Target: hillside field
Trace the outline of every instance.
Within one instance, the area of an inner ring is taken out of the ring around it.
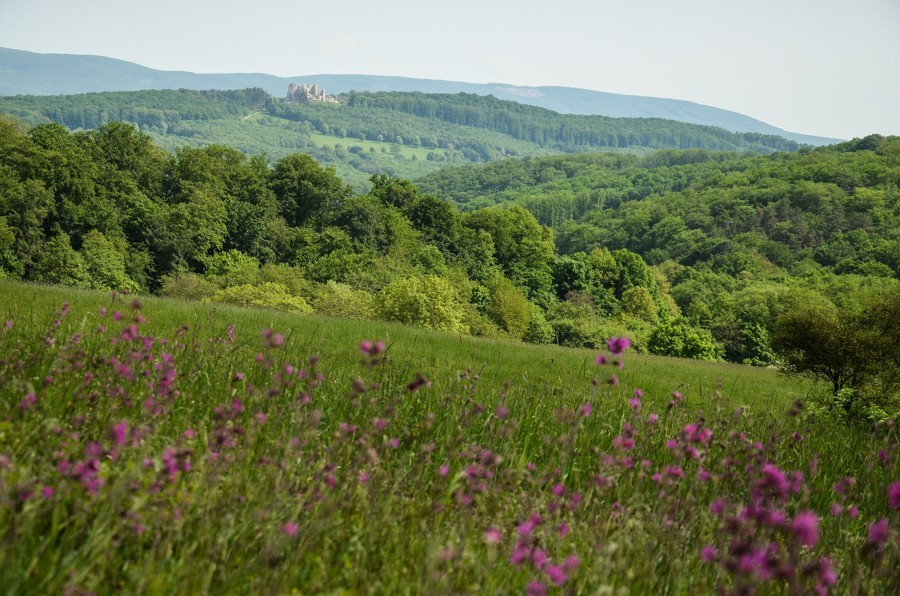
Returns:
[[[618,339],[601,352],[440,334],[387,323],[345,320],[0,281],[0,564],[0,584],[12,593],[320,593],[482,592],[531,594],[600,592],[685,593],[724,591],[886,593],[898,590],[900,489],[896,428],[892,424],[850,426],[807,416],[800,402],[816,389],[766,369],[631,354]]]

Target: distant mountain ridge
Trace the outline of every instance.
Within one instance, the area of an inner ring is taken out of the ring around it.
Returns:
[[[99,56],[36,53],[0,47],[0,95],[65,95],[96,92],[171,89],[188,89],[192,90],[262,88],[272,95],[284,96],[290,83],[314,82],[331,94],[359,91],[417,91],[425,93],[474,93],[541,107],[565,114],[600,115],[612,117],[659,118],[718,127],[735,132],[751,132],[781,136],[787,139],[811,145],[831,144],[840,140],[789,132],[739,113],[682,100],[625,95],[565,87],[524,87],[500,83],[481,84],[390,76],[317,74],[286,77],[257,73],[212,74],[156,70],[126,61]]]

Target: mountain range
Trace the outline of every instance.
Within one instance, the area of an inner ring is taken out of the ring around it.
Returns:
[[[188,89],[192,90],[261,88],[273,96],[283,96],[290,83],[314,82],[332,94],[360,91],[416,91],[424,93],[471,93],[546,108],[563,114],[594,115],[622,118],[659,118],[717,127],[734,132],[751,132],[778,136],[809,145],[833,144],[837,139],[793,133],[739,113],[683,100],[616,94],[584,89],[552,86],[526,87],[500,83],[480,84],[439,80],[384,76],[340,74],[314,74],[283,77],[259,73],[210,74],[157,70],[126,61],[100,56],[36,53],[0,47],[0,95],[66,95],[97,92],[172,89]]]

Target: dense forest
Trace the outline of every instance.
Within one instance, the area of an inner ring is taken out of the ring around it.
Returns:
[[[612,335],[630,335],[636,351],[765,365],[776,361],[774,336],[784,315],[811,304],[833,312],[862,312],[878,297],[900,295],[900,139],[874,136],[830,147],[761,157],[693,150],[653,152],[645,156],[598,154],[502,160],[491,164],[449,169],[414,183],[381,174],[372,175],[368,193],[356,193],[329,168],[300,153],[271,161],[224,146],[184,147],[169,154],[131,124],[109,123],[95,130],[71,132],[57,123],[27,128],[13,119],[0,120],[0,276],[77,286],[147,292],[184,298],[399,321],[451,332],[596,348]]]
[[[339,176],[359,190],[368,190],[368,178],[375,173],[416,179],[446,165],[487,162],[511,156],[539,156],[567,152],[603,151],[640,153],[655,149],[700,149],[763,153],[798,150],[799,144],[779,137],[749,133],[732,133],[723,129],[660,119],[562,115],[549,110],[472,94],[372,93],[352,92],[340,97],[341,104],[288,103],[257,88],[232,91],[150,91],[97,93],[68,96],[30,96],[0,97],[0,111],[29,125],[54,122],[73,130],[94,130],[112,121],[133,122],[159,145],[170,151],[184,145],[225,144],[251,154],[264,153],[277,159],[295,152],[307,153],[322,163],[334,166]]]

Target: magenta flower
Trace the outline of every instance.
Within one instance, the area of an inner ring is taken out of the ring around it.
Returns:
[[[718,551],[710,544],[706,544],[701,549],[701,559],[707,563],[716,561],[718,558]]]
[[[825,557],[820,561],[819,568],[819,580],[823,586],[832,586],[836,585],[838,579],[837,574],[832,566],[830,558]]]
[[[502,534],[500,530],[494,527],[489,527],[484,533],[483,540],[485,543],[490,545],[497,544],[502,540]]]
[[[443,477],[447,476],[450,470],[449,466],[447,464],[443,464],[439,467],[438,472],[439,476]]]
[[[790,529],[801,544],[808,546],[815,546],[819,538],[819,519],[818,515],[810,511],[804,511],[795,516],[790,525]]]
[[[871,524],[868,529],[868,541],[874,546],[879,549],[883,547],[890,537],[890,531],[887,518],[882,518],[882,519]]]
[[[400,443],[398,438],[393,437],[389,439],[389,444],[391,448],[396,449],[398,448]]]
[[[555,565],[548,565],[544,570],[551,582],[557,586],[562,586],[567,580],[567,576],[562,567]]]
[[[288,521],[283,525],[282,530],[284,534],[291,538],[295,537],[298,533],[299,529],[298,525],[292,521]]]
[[[623,353],[631,344],[629,338],[625,337],[612,337],[608,342],[608,348],[611,354],[615,355],[619,355]]]
[[[536,580],[529,583],[526,588],[526,594],[529,596],[544,596],[546,593],[546,586],[542,583]]]
[[[889,506],[893,509],[900,509],[900,481],[896,481],[888,487],[887,491],[888,497]]]
[[[116,445],[122,446],[126,443],[127,437],[127,425],[124,421],[120,421],[112,427],[111,432],[113,438]]]
[[[54,495],[54,491],[53,487],[49,486],[44,486],[41,490],[41,495],[45,500],[49,500]]]
[[[571,554],[566,557],[563,563],[563,568],[569,570],[573,570],[577,568],[580,564],[580,559],[576,554]]]
[[[36,397],[33,392],[29,392],[19,403],[19,409],[23,411],[23,412],[27,410],[36,403]]]
[[[504,404],[499,404],[495,410],[495,416],[499,419],[503,420],[509,416],[509,410]]]
[[[582,417],[586,417],[591,414],[592,409],[592,405],[590,403],[586,403],[579,407],[579,413]]]
[[[595,359],[595,364],[598,366],[605,365],[607,362],[606,356],[602,354],[598,354]]]

